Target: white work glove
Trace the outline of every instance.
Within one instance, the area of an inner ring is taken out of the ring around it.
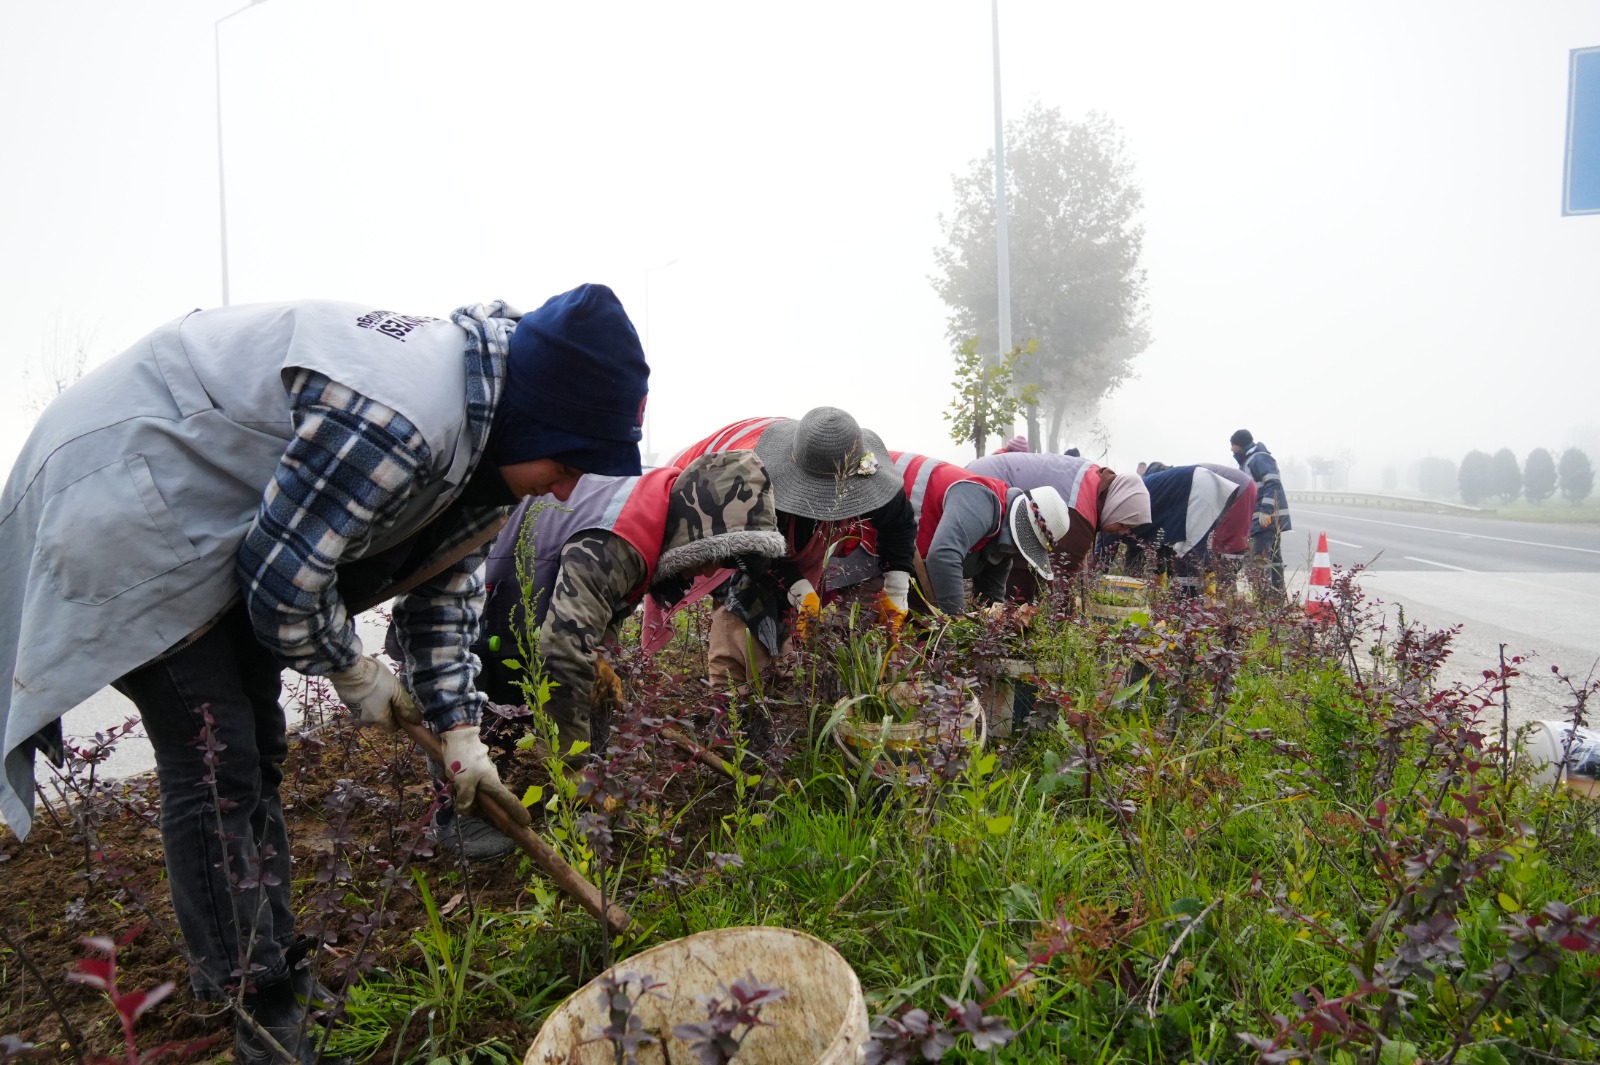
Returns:
[[[329,678],[342,702],[366,724],[375,725],[389,732],[397,731],[402,723],[420,723],[423,717],[413,697],[390,669],[374,657],[363,655],[348,669],[330,674]]]
[[[798,611],[807,609],[807,599],[817,600],[817,593],[809,580],[801,579],[789,587],[787,594],[791,607]]]
[[[820,599],[809,579],[801,579],[789,587],[787,594],[789,603],[796,612],[795,623],[795,632],[802,641],[808,641],[820,616]]]
[[[526,826],[532,822],[529,812],[503,783],[476,726],[447,730],[441,737],[445,768],[451,779],[455,805],[460,812],[467,815],[479,815],[479,798],[486,795],[519,823]]]
[[[909,611],[908,599],[910,586],[910,574],[902,570],[894,570],[886,573],[884,577],[883,593],[890,603],[903,614]]]

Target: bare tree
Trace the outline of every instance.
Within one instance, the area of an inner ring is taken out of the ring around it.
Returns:
[[[84,375],[97,330],[76,319],[66,319],[59,313],[53,316],[42,340],[41,347],[31,366],[23,371],[23,380],[27,408],[32,414],[38,415],[58,396]]]

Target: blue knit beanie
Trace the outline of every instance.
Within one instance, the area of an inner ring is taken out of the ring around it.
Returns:
[[[505,390],[495,414],[490,443],[491,458],[500,467],[541,458],[552,458],[582,472],[613,476],[641,474],[639,449],[649,370],[636,330],[610,287],[588,283],[555,297],[521,319],[510,340]]]

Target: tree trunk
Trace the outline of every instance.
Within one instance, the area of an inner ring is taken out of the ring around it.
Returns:
[[[1064,405],[1058,402],[1052,404],[1048,412],[1049,433],[1048,438],[1050,452],[1058,454],[1062,451],[1061,436],[1064,420]]]
[[[1038,453],[1041,449],[1041,434],[1038,404],[1029,404],[1026,408],[1026,418],[1028,445],[1029,451]]]
[[[975,447],[975,457],[983,457],[987,449],[987,440],[988,432],[985,420],[981,413],[975,413],[974,418],[972,439]],[[984,399],[980,398],[979,403],[980,408]]]

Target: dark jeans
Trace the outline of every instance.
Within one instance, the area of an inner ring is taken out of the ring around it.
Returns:
[[[287,747],[285,715],[280,703],[281,671],[273,656],[257,642],[243,606],[237,606],[190,646],[122,677],[114,686],[136,704],[155,752],[160,793],[161,827],[170,892],[191,960],[191,980],[196,998],[215,1001],[239,986],[242,954],[249,953],[249,979],[257,986],[273,985],[288,975],[285,953],[294,940],[289,847],[279,793]],[[218,812],[200,744],[206,707],[213,716],[216,745],[215,789],[223,808]]]
[[[1284,563],[1281,548],[1281,537],[1278,530],[1274,527],[1250,533],[1252,553],[1258,556],[1264,556],[1267,560],[1269,576],[1272,586],[1280,592],[1285,591],[1285,582]]]

